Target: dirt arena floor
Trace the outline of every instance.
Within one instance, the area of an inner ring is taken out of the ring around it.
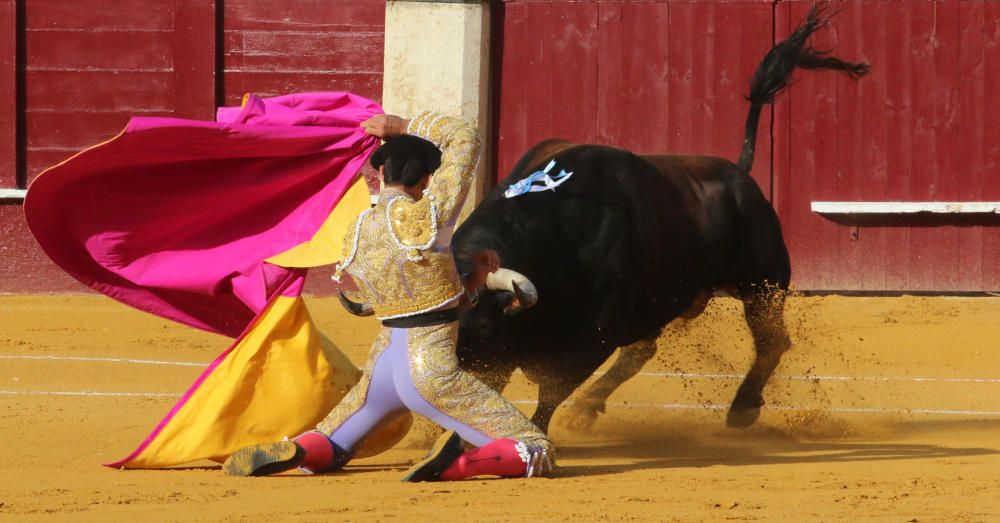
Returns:
[[[766,391],[769,404],[756,427],[738,432],[724,428],[724,410],[751,358],[751,341],[734,300],[717,300],[697,321],[671,326],[660,340],[657,358],[613,396],[606,412],[586,434],[568,430],[569,408],[557,413],[552,434],[559,448],[557,477],[531,480],[473,480],[457,483],[399,483],[400,473],[425,452],[434,431],[421,425],[393,451],[348,465],[346,472],[322,476],[292,474],[267,478],[227,478],[209,461],[169,471],[119,471],[98,465],[125,455],[149,432],[206,363],[229,344],[226,339],[162,321],[98,296],[65,296],[0,296],[0,520],[217,521],[245,520],[360,521],[724,521],[1000,521],[1000,298],[882,298],[800,297],[791,299],[787,316],[795,343]],[[354,361],[361,361],[375,330],[374,321],[348,317],[332,299],[309,300],[320,326]],[[520,376],[504,393],[530,412],[534,389]]]

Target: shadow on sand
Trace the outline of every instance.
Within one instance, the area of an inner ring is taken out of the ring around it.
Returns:
[[[672,427],[659,433],[654,427],[627,424],[614,429],[598,441],[557,443],[560,462],[557,477],[612,475],[638,470],[719,466],[786,465],[817,463],[869,462],[923,459],[945,459],[1000,454],[1000,445],[995,448],[913,442],[926,436],[929,441],[942,442],[941,434],[952,434],[956,432],[979,433],[978,441],[983,441],[982,433],[995,433],[1000,427],[1000,420],[924,420],[883,423],[870,434],[853,434],[848,442],[841,438],[825,438],[821,441],[803,439],[793,433],[775,427],[756,427],[742,431],[720,429],[716,426],[693,425],[689,427]],[[619,463],[605,464],[601,461],[615,461]],[[597,463],[579,465],[580,461]],[[966,438],[955,438],[957,444]]]

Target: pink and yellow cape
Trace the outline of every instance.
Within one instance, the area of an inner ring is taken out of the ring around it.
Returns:
[[[109,466],[131,468],[162,468],[202,459],[222,460],[239,447],[296,435],[318,423],[358,380],[360,371],[317,330],[300,295],[308,268],[338,261],[347,224],[370,204],[368,190],[359,172],[379,141],[361,130],[359,123],[383,111],[376,103],[349,93],[308,93],[267,98],[248,95],[240,108],[219,108],[215,122],[162,118],[133,118],[119,135],[43,172],[30,186],[24,206],[28,224],[37,241],[54,262],[84,284],[133,307],[198,328],[236,338],[234,343],[215,359],[134,452]],[[360,455],[372,455],[396,443],[407,431],[412,418],[405,417],[368,439]]]

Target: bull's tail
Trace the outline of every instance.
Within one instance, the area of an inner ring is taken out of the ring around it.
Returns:
[[[777,95],[788,86],[793,72],[797,66],[806,69],[830,69],[843,72],[853,79],[861,78],[869,72],[870,66],[866,63],[854,63],[846,62],[830,55],[828,51],[820,51],[810,46],[806,48],[806,42],[813,33],[828,24],[832,14],[828,8],[818,3],[812,7],[804,24],[800,25],[788,38],[774,46],[763,59],[757,69],[752,80],[748,99],[752,104],[747,116],[744,142],[737,166],[745,172],[749,172],[754,159],[757,131],[760,114],[764,105],[772,103]]]

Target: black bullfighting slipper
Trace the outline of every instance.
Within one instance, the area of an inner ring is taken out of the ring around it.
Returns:
[[[293,469],[299,466],[305,458],[305,450],[292,441],[280,441],[282,442],[260,444],[240,449],[229,457],[222,467],[225,474],[229,476],[262,476],[279,473]]]
[[[463,454],[464,450],[461,437],[453,430],[449,430],[439,437],[429,454],[422,460],[409,469],[401,481],[408,482],[438,481],[441,473]]]

